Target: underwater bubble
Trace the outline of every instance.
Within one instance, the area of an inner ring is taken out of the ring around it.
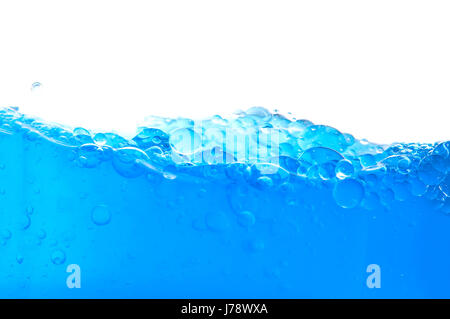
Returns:
[[[298,176],[307,177],[309,169],[313,165],[303,160],[299,160],[299,165],[296,172]]]
[[[164,167],[169,165],[172,164],[172,160],[176,157],[173,153],[172,156],[168,155],[166,155],[162,149],[158,146],[153,146],[145,150],[145,152],[148,156],[151,163],[156,166],[159,167]],[[182,162],[182,160],[179,161]]]
[[[404,156],[402,156],[402,158],[398,161],[397,165],[398,167],[398,171],[403,174],[406,174],[410,172],[411,161],[408,157]]]
[[[191,128],[182,128],[175,131],[170,135],[169,142],[172,149],[177,152],[181,154],[187,155],[192,154],[199,150],[202,146],[202,139],[200,135]]]
[[[420,180],[416,178],[411,178],[409,181],[411,192],[414,196],[421,196],[425,194],[427,190],[427,185],[425,184]]]
[[[106,144],[107,142],[107,138],[105,134],[101,133],[98,133],[94,135],[93,140],[96,145],[102,146]]]
[[[210,230],[217,231],[223,231],[229,228],[230,226],[229,220],[227,216],[224,212],[220,211],[211,211],[206,214],[205,218],[206,224]]]
[[[336,165],[333,163],[327,162],[329,163],[324,163],[320,165],[316,166],[318,167],[318,176],[323,180],[329,180],[335,177],[335,173]]]
[[[347,148],[348,144],[346,139],[344,135],[336,129],[326,125],[313,125],[308,127],[306,131],[302,140],[299,140],[299,145],[302,146],[304,141],[305,142],[310,145],[315,146],[323,147],[327,148],[332,149],[338,152],[343,152]]]
[[[251,107],[245,112],[248,116],[249,115],[261,118],[265,118],[271,116],[271,113],[266,109],[262,107]]]
[[[161,141],[161,137],[157,136],[155,136],[151,139],[154,144],[160,144],[162,140]]]
[[[34,211],[34,208],[32,206],[28,206],[25,211],[26,214],[28,215],[32,215]]]
[[[60,265],[64,263],[66,259],[66,257],[65,252],[59,249],[53,251],[51,255],[51,259],[52,263],[56,265]]]
[[[244,182],[249,176],[251,172],[250,168],[247,164],[243,163],[235,162],[237,163],[231,163],[227,165],[225,169],[225,173],[228,177],[230,179],[236,182]]]
[[[159,129],[155,128],[148,128],[144,127],[139,129],[139,133],[132,140],[142,149],[146,149],[156,145],[162,148],[162,149],[167,150],[170,148],[169,143],[169,135],[163,131]]]
[[[37,237],[40,239],[44,239],[46,238],[46,234],[45,230],[41,229],[40,229],[37,234]]]
[[[123,176],[129,178],[135,178],[143,174],[147,171],[145,164],[149,162],[149,158],[147,154],[141,150],[133,147],[125,147],[114,151],[113,166],[118,173]]]
[[[16,257],[16,260],[18,264],[22,264],[24,260],[24,257],[20,254],[19,253]]]
[[[295,158],[288,156],[279,156],[278,158],[278,162],[279,166],[283,168],[287,171],[293,174],[297,174],[298,168],[300,164]]]
[[[237,217],[238,219],[238,223],[243,227],[247,228],[253,226],[255,223],[255,217],[251,212],[247,211],[242,211],[244,212],[240,212]]]
[[[346,133],[344,133],[343,136],[345,143],[346,141],[347,146],[350,146],[354,144],[355,143],[355,139],[353,135]]]
[[[96,205],[92,210],[91,214],[91,218],[94,223],[99,226],[107,225],[110,222],[111,218],[111,214],[107,205]]]
[[[332,149],[324,147],[314,147],[308,149],[304,151],[300,158],[303,161],[305,161],[312,164],[321,164],[329,162],[337,162],[345,158],[339,153]]]
[[[288,124],[288,131],[293,137],[298,138],[303,136],[306,130],[309,126],[313,125],[314,124],[309,121],[305,120],[297,120]]]
[[[353,208],[357,206],[361,201],[364,196],[364,188],[361,182],[355,179],[347,178],[348,179],[341,180],[336,183],[333,190],[333,196],[335,200],[338,205],[344,208]]]
[[[418,170],[418,176],[425,184],[430,185],[436,185],[440,183],[445,177],[445,173],[438,169],[440,164],[442,163],[443,158],[438,155],[431,155],[426,157],[420,162]]]
[[[22,215],[18,217],[17,224],[19,228],[20,229],[25,230],[29,228],[31,224],[31,220],[29,216],[27,215]]]
[[[78,150],[78,160],[81,166],[84,167],[89,168],[93,168],[99,165],[102,161],[104,155],[103,152],[102,148],[95,144],[87,143],[89,144],[84,144],[79,147]]]
[[[247,177],[249,182],[257,186],[262,186],[264,189],[266,186],[270,187],[274,185],[279,185],[285,182],[289,179],[289,172],[283,168],[279,166],[272,163],[256,163],[249,168],[249,174]]]
[[[450,142],[441,142],[434,148],[432,152],[434,155],[438,155],[444,158],[447,158],[450,154]]]
[[[354,168],[352,162],[346,159],[340,161],[336,164],[335,173],[336,173],[336,177],[340,179],[344,179],[353,175],[354,171]]]
[[[257,177],[255,184],[259,189],[267,189],[272,187],[273,185],[273,181],[270,177],[266,176],[262,176],[258,178]]]
[[[252,239],[254,240],[250,240],[244,243],[244,248],[248,251],[252,253],[255,253],[263,251],[265,248],[265,242],[259,239]]]
[[[360,156],[359,160],[362,166],[366,168],[366,167],[370,167],[375,166],[377,165],[377,161],[375,157],[371,154],[365,154]]]
[[[173,180],[177,178],[177,177],[178,176],[173,173],[169,171],[164,171],[162,174],[163,177],[167,180]]]
[[[90,132],[87,130],[83,128],[79,127],[78,127],[74,129],[73,132],[76,135],[86,135],[90,136]]]

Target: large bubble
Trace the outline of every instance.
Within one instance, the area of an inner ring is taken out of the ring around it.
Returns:
[[[349,178],[337,182],[334,187],[333,192],[333,196],[335,200],[338,205],[344,208],[353,208],[359,205],[364,196],[364,188],[361,182],[355,179]]]

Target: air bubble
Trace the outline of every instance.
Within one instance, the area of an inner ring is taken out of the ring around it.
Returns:
[[[91,218],[94,223],[99,226],[107,225],[110,222],[111,218],[111,214],[107,205],[96,205],[98,206],[94,207],[91,213]]]
[[[39,239],[44,239],[46,238],[46,234],[45,230],[42,229],[38,231],[37,236]]]
[[[114,153],[113,161],[113,165],[116,171],[121,175],[128,178],[135,178],[141,176],[147,170],[146,165],[149,161],[149,157],[146,153],[139,149],[131,147],[127,147],[116,150]]]
[[[65,252],[59,249],[54,251],[53,251],[51,255],[51,259],[52,263],[56,265],[60,265],[64,263],[66,259],[66,257]]]
[[[336,177],[340,179],[344,179],[352,176],[354,172],[354,168],[352,162],[348,160],[344,159],[345,160],[342,160],[337,163],[335,171],[336,171]]]
[[[237,217],[238,219],[238,223],[243,227],[247,228],[253,226],[255,223],[255,217],[251,212],[247,211],[242,211],[244,212],[240,212]]]
[[[27,215],[22,215],[18,217],[18,225],[19,229],[24,230],[28,229],[29,228],[31,224],[31,220],[29,216]]]
[[[97,133],[96,135],[95,133],[93,140],[96,145],[102,146],[106,144],[107,142],[107,138],[105,134],[101,133]]]
[[[335,200],[338,205],[344,208],[353,208],[358,206],[364,196],[364,188],[362,184],[358,180],[349,178],[336,182],[333,191],[333,196]]]
[[[420,162],[418,170],[418,176],[425,184],[430,185],[437,185],[445,178],[445,174],[440,168],[441,163],[442,165],[443,159],[440,155],[431,155],[426,157]]]
[[[188,155],[193,154],[197,151],[202,147],[202,143],[201,136],[191,128],[183,128],[177,130],[171,134],[169,139],[170,145],[174,151],[184,155]]]

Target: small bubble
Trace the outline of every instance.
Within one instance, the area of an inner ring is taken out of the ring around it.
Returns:
[[[18,227],[23,230],[25,230],[29,228],[31,224],[31,220],[29,216],[27,215],[22,215],[18,217]]]
[[[66,257],[65,253],[61,250],[58,249],[58,250],[53,251],[52,256],[51,254],[51,259],[52,263],[56,265],[60,265],[64,263],[66,259]]]
[[[250,227],[254,225],[256,220],[254,215],[251,212],[247,211],[243,211],[238,214],[238,223],[243,227]]]
[[[407,157],[406,156],[402,156],[400,160],[399,160],[397,164],[398,170],[400,173],[405,174],[409,173],[410,171],[411,160]]]
[[[253,239],[255,240],[251,240],[246,243],[245,244],[246,249],[250,252],[254,253],[263,251],[265,249],[265,245],[263,241],[258,239]]]
[[[28,215],[32,215],[34,211],[34,208],[32,206],[28,206],[26,209],[26,214]]]
[[[353,175],[354,171],[354,168],[352,162],[348,160],[344,159],[337,163],[335,170],[336,174],[336,177],[339,179],[344,179]]]
[[[24,257],[20,254],[19,253],[16,257],[16,260],[18,264],[22,264],[24,260]]]
[[[146,172],[146,167],[145,163],[149,161],[148,155],[140,149],[132,147],[124,147],[114,151],[113,162],[113,166],[118,173],[124,177],[129,178],[135,178],[142,175]]]
[[[46,234],[45,230],[42,229],[38,231],[37,236],[39,239],[44,239],[46,238]]]
[[[109,209],[106,205],[99,205],[95,207],[94,207],[91,213],[91,217],[93,222],[97,225],[101,226],[106,225],[110,222],[111,218],[111,215]]]
[[[273,181],[270,177],[266,176],[262,176],[258,178],[257,178],[256,182],[256,186],[261,189],[265,189],[269,188],[273,186]]]
[[[409,181],[411,189],[411,193],[415,196],[421,196],[425,194],[427,190],[427,185],[426,185],[420,180],[416,178],[413,178]]]
[[[102,133],[98,133],[96,134],[95,134],[93,139],[96,145],[102,146],[106,144],[107,140],[106,135]]]
[[[152,138],[152,142],[156,144],[162,143],[161,142],[161,138],[159,136],[155,136]]]
[[[172,180],[176,179],[177,176],[175,174],[168,172],[164,171],[163,174],[163,176],[165,179]]]
[[[89,131],[83,128],[79,127],[78,127],[74,129],[73,132],[76,135],[90,135]]]
[[[335,184],[333,191],[333,196],[335,200],[338,205],[344,208],[353,208],[357,206],[361,201],[364,196],[364,189],[363,185],[359,181],[355,179],[347,178],[347,179],[339,181]]]

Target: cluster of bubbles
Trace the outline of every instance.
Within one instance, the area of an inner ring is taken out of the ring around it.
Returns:
[[[15,107],[0,109],[0,133],[12,134],[19,131],[30,141],[42,138],[72,149],[72,158],[80,167],[93,168],[109,161],[119,175],[128,178],[145,176],[150,180],[163,179],[173,180],[181,176],[231,183],[247,183],[257,189],[282,189],[291,184],[310,183],[316,186],[329,186],[336,204],[343,208],[363,207],[371,210],[379,204],[389,206],[395,201],[403,201],[412,196],[426,198],[434,202],[441,211],[450,215],[450,141],[431,144],[407,143],[381,145],[358,139],[331,127],[273,113],[261,107],[255,107],[237,113],[231,118],[223,118],[218,115],[199,121],[183,118],[172,119],[159,117],[149,117],[133,138],[127,139],[115,133],[92,132],[83,128],[72,129],[44,122],[36,118],[25,117]],[[93,214],[97,224],[108,223],[110,215],[100,206]],[[251,224],[251,217],[244,214],[241,222]]]

